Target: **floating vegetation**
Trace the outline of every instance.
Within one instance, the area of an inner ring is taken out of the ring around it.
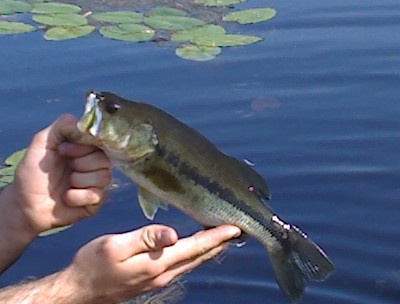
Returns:
[[[163,0],[113,1],[109,0],[101,1],[101,6],[108,2],[113,11],[87,11],[87,6],[94,6],[93,2],[86,0],[60,0],[60,2],[43,0],[0,0],[0,34],[15,34],[35,31],[38,28],[43,30],[45,39],[54,41],[65,40],[87,36],[97,29],[102,36],[110,39],[133,42],[162,41],[170,41],[176,44],[176,55],[182,58],[190,60],[203,61],[211,60],[221,53],[221,48],[247,45],[259,42],[264,38],[256,36],[230,33],[222,26],[224,22],[235,22],[241,24],[250,24],[270,20],[276,16],[276,10],[272,8],[258,8],[232,11],[235,5],[247,0],[181,0],[173,1]],[[28,12],[32,17],[33,24],[8,21],[5,16]]]
[[[26,149],[22,149],[13,153],[13,154],[6,158],[2,167],[0,170],[0,188],[5,186],[13,182],[16,168],[24,156],[26,152]]]
[[[0,15],[12,15],[16,13],[25,13],[29,12],[33,9],[32,8],[31,4],[22,1],[4,0],[0,0]]]
[[[184,45],[186,46],[178,47],[176,50],[176,55],[184,59],[199,61],[206,61],[210,60],[214,58],[219,54],[221,53],[221,48],[219,47],[202,46],[192,45]]]
[[[82,10],[81,9],[80,7],[75,5],[62,3],[54,2],[48,2],[44,3],[38,3],[34,4],[34,7],[31,13],[36,14],[69,14],[78,13]]]
[[[36,30],[36,27],[23,23],[19,22],[5,21],[0,21],[0,34],[16,34],[32,32]]]
[[[78,14],[68,13],[59,13],[61,14],[35,15],[31,18],[38,23],[40,23],[49,26],[60,26],[71,27],[76,26],[74,27],[85,25],[89,22],[88,21],[84,16]]]
[[[112,12],[105,12],[95,13],[90,16],[92,18],[98,21],[113,23],[141,23],[143,20],[143,14],[141,13],[129,11],[116,11]]]
[[[245,1],[247,0],[195,0],[195,3],[203,4],[206,6],[214,7],[223,6],[229,6],[240,3]]]
[[[90,35],[95,29],[95,27],[90,25],[85,25],[81,26],[57,26],[49,28],[45,33],[44,36],[45,39],[48,40],[58,41],[72,39],[76,38]]]
[[[132,23],[121,23],[123,24],[107,26],[102,26],[99,31],[102,36],[109,38],[119,40],[134,42],[142,42],[149,41],[155,36],[155,31],[149,27],[140,24]]]
[[[224,22],[225,21],[230,21],[237,22],[241,24],[247,24],[256,23],[269,20],[275,17],[276,15],[276,10],[271,8],[262,8],[260,9],[251,9],[240,11],[230,13],[223,17]]]

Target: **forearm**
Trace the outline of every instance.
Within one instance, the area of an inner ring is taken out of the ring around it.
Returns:
[[[56,273],[38,280],[31,281],[17,285],[4,288],[5,289],[0,289],[0,304],[50,304],[54,303],[61,304],[85,304],[91,302],[85,302],[85,299],[79,297],[79,292],[72,281],[70,279],[67,271],[62,271],[57,273]]]
[[[16,261],[36,236],[29,228],[26,224],[26,222],[15,207],[13,200],[11,185],[10,185],[0,190],[0,253],[1,251],[0,260],[0,274],[6,270],[12,263]]]

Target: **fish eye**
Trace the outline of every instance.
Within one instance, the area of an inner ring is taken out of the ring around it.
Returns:
[[[117,112],[120,107],[121,106],[117,103],[112,102],[108,101],[106,101],[105,104],[105,109],[109,114],[113,114],[113,113]]]

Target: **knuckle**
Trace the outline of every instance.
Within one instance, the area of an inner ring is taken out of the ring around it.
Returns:
[[[115,254],[118,250],[118,245],[112,235],[106,235],[99,239],[99,244],[95,253],[107,259],[111,259]]]

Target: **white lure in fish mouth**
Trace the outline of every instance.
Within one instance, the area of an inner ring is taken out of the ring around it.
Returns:
[[[96,137],[99,133],[101,127],[102,119],[102,113],[98,106],[99,99],[96,93],[92,92],[88,94],[87,99],[85,106],[84,117],[87,117],[89,122],[86,126],[80,125],[78,123],[78,129],[79,127],[82,131],[84,130],[88,131],[91,135]]]

